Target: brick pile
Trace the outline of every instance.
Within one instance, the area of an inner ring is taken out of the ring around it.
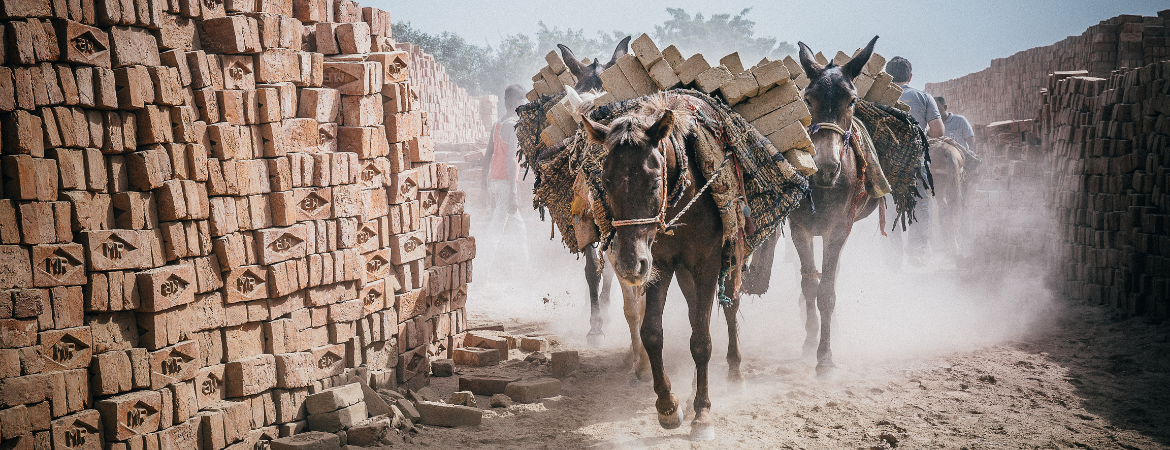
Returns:
[[[0,0],[0,108],[2,141],[0,203],[0,444],[5,449],[240,449],[305,429],[304,397],[354,376],[377,388],[425,385],[431,356],[447,357],[464,339],[466,291],[475,250],[456,169],[435,161],[426,117],[409,94],[411,54],[394,50],[388,13],[347,0],[94,0],[90,1]]]
[[[1054,205],[1059,236],[1057,276],[1065,296],[1114,307],[1128,314],[1140,314],[1163,318],[1170,317],[1170,194],[1170,64],[1166,61],[1130,70],[1119,70],[1107,78],[1093,77],[1082,71],[1050,74],[1039,118],[1045,149],[1052,154],[1049,163],[1056,172]]]
[[[443,66],[436,61],[433,55],[426,53],[421,47],[405,42],[396,44],[396,48],[409,54],[412,62],[409,68],[412,87],[417,95],[416,108],[420,111],[425,112],[434,142],[440,144],[460,144],[486,142],[495,118],[496,100],[495,96],[470,96],[465,89],[451,81]],[[491,115],[481,114],[485,110],[491,110]]]
[[[691,88],[722,99],[772,142],[771,154],[780,152],[795,169],[807,175],[817,170],[812,158],[815,151],[807,131],[812,117],[802,97],[802,90],[810,83],[799,63],[790,56],[775,61],[765,58],[754,66],[745,69],[738,52],[725,56],[713,67],[701,52],[685,59],[674,44],[660,50],[648,35],[642,34],[630,44],[632,53],[620,57],[615,64],[600,75],[606,92],[594,101],[595,106],[631,99],[674,88]],[[855,82],[859,96],[875,102],[907,108],[898,101],[902,91],[884,71],[885,58],[875,53]],[[545,58],[548,63],[533,79],[533,90],[526,95],[531,102],[543,95],[556,95],[577,82],[557,52],[549,52]],[[542,132],[542,141],[550,146],[575,134],[581,119],[566,100],[549,111],[551,125]],[[833,61],[843,65],[851,57],[839,51]],[[820,64],[829,64],[822,53],[815,56]]]
[[[986,124],[1001,120],[1017,120],[1034,118],[1041,103],[1040,91],[1046,87],[1048,74],[1058,71],[1087,70],[1089,75],[1096,77],[1108,77],[1112,70],[1139,67],[1168,59],[1170,55],[1170,35],[1165,32],[1170,10],[1164,10],[1153,16],[1123,15],[1111,18],[1089,28],[1079,36],[1071,36],[1052,45],[1024,50],[1009,57],[993,59],[987,69],[940,83],[926,83],[926,92],[946,97],[951,106],[976,124]]]

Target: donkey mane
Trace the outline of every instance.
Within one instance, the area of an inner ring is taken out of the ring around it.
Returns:
[[[630,114],[615,119],[609,126],[611,131],[606,138],[605,147],[615,149],[618,145],[645,146],[649,144],[649,139],[646,134],[646,129],[653,125],[662,115],[668,109],[672,110],[676,119],[673,126],[672,135],[678,137],[686,136],[693,131],[693,121],[689,119],[690,113],[682,107],[681,103],[687,101],[680,97],[666,93],[661,93],[645,97],[637,110]]]

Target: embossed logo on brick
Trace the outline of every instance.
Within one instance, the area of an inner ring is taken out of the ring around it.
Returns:
[[[411,236],[403,245],[403,249],[407,252],[412,252],[418,248],[423,244],[423,241],[417,237]]]
[[[66,335],[51,347],[49,357],[58,363],[65,366],[71,365],[70,362],[84,353],[90,346],[71,335]]]
[[[316,193],[312,192],[304,197],[299,203],[299,207],[307,214],[311,215],[314,214],[329,203],[328,201]]]
[[[274,252],[285,254],[290,252],[303,242],[303,239],[289,233],[286,233],[271,242],[268,247]]]
[[[119,261],[126,257],[128,253],[138,248],[116,235],[111,235],[109,239],[101,243],[100,248],[103,256],[114,261]]]
[[[377,232],[369,226],[363,226],[359,232],[356,237],[358,244],[364,244],[369,241],[373,238],[377,236]]]
[[[373,304],[383,298],[383,294],[376,289],[370,289],[363,298],[364,304],[369,305]]]
[[[62,249],[58,249],[40,262],[41,270],[56,279],[61,280],[65,278],[75,269],[81,266],[81,262],[67,252]]]
[[[253,271],[249,269],[236,280],[235,286],[236,290],[247,295],[251,295],[264,285],[263,279]]]
[[[92,439],[101,439],[95,436],[99,430],[90,424],[79,419],[72,422],[64,432],[63,441],[64,445],[69,448],[79,448],[83,446]]]
[[[360,176],[363,181],[370,182],[376,179],[382,173],[375,164],[371,163],[366,165],[362,170]]]
[[[201,382],[198,388],[201,394],[207,396],[215,396],[223,389],[223,380],[214,374],[208,374],[207,378]]]
[[[358,78],[341,69],[334,67],[326,67],[323,71],[323,85],[332,88],[338,88],[344,85],[357,80]]]
[[[377,255],[369,260],[366,264],[366,268],[367,272],[371,274],[375,274],[387,266],[389,263],[386,259],[379,255]]]
[[[228,68],[227,73],[231,78],[237,81],[242,81],[246,77],[252,73],[252,70],[242,63],[237,61]]]
[[[76,51],[86,56],[91,58],[96,54],[107,51],[106,46],[102,45],[96,37],[92,33],[87,31],[77,36],[70,40],[70,43]]]
[[[139,402],[127,410],[125,421],[126,426],[133,429],[136,429],[144,426],[154,414],[157,414],[157,410],[144,402]]]
[[[169,298],[178,296],[186,290],[190,283],[176,275],[172,274],[159,286],[159,293],[161,296]]]
[[[439,249],[438,256],[442,259],[447,259],[456,254],[458,251],[449,245],[445,245],[440,251]]]
[[[319,142],[322,144],[326,144],[333,141],[335,137],[329,130],[328,128],[324,127],[319,127]]]
[[[328,370],[341,361],[343,360],[340,356],[333,352],[327,352],[318,359],[317,364],[318,368],[324,370]]]

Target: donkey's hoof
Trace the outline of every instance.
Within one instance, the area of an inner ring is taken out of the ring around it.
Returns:
[[[681,410],[679,408],[679,400],[672,394],[670,398],[672,405],[667,413],[663,413],[659,407],[658,410],[658,420],[663,429],[675,429],[681,426],[682,418]]]
[[[587,334],[587,342],[590,347],[594,348],[598,348],[604,345],[604,334],[600,332],[591,332]]]
[[[696,420],[691,422],[690,440],[695,441],[710,441],[715,439],[715,433],[713,425],[708,422],[700,422]]]
[[[816,370],[817,378],[823,380],[832,380],[837,378],[837,373],[836,366],[831,363],[825,364],[817,364]]]

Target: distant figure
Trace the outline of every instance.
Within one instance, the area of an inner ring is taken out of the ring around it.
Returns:
[[[964,166],[969,171],[974,170],[978,165],[980,161],[976,153],[975,146],[976,142],[972,127],[969,122],[964,116],[951,113],[945,99],[941,95],[934,98],[940,111],[945,130],[945,135],[954,140],[962,146],[965,151],[966,160]]]
[[[890,74],[893,82],[904,90],[899,100],[910,106],[910,115],[915,118],[919,125],[926,133],[929,138],[943,137],[945,128],[939,108],[933,97],[920,90],[909,86],[912,76],[912,64],[906,59],[897,55],[886,63],[886,72]],[[923,181],[919,180],[916,187],[923,198],[918,199],[914,212],[917,221],[907,228],[908,233],[906,253],[907,259],[912,265],[919,266],[925,265],[928,255],[931,232],[931,208],[932,201],[930,191]],[[901,227],[896,225],[891,235],[892,257],[896,259],[895,266],[900,266],[903,251]],[[895,223],[896,208],[887,208],[887,218],[890,223]]]
[[[520,179],[517,157],[517,139],[515,129],[518,119],[516,108],[525,103],[525,90],[520,84],[514,84],[506,88],[504,98],[506,113],[493,127],[492,137],[485,156],[487,185],[491,204],[491,219],[488,232],[488,247],[491,251],[489,258],[499,261],[508,261],[512,255],[505,256],[500,253],[519,249],[520,255],[526,262],[529,258],[526,227],[519,210],[518,186]],[[511,249],[501,249],[499,244],[506,235],[517,248]]]

